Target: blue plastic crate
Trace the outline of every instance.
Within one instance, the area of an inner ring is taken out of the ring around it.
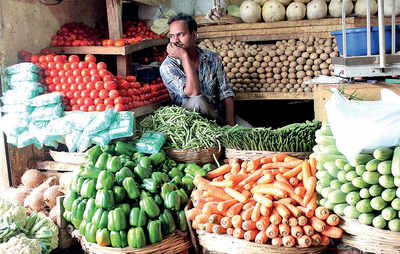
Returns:
[[[346,29],[347,56],[362,56],[367,55],[367,30],[366,26],[361,28],[350,28]],[[371,27],[371,54],[375,55],[379,53],[379,34],[377,25],[376,26]],[[386,53],[390,53],[392,45],[391,37],[391,33],[392,27],[389,25],[385,27],[385,39]],[[343,51],[342,30],[337,30],[330,33],[335,36],[338,48],[341,55],[343,55]],[[395,27],[396,31],[396,51],[400,50],[400,26],[398,25]]]

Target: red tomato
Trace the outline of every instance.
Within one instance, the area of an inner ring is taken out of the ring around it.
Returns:
[[[88,106],[86,105],[81,105],[79,109],[81,110],[79,111],[82,111],[87,112],[88,110]]]
[[[101,99],[105,99],[108,97],[108,93],[107,90],[103,89],[99,91],[99,96]]]
[[[55,91],[55,89],[56,85],[54,84],[52,84],[48,86],[49,91],[51,92]]]
[[[92,62],[89,62],[88,65],[88,67],[86,68],[91,69],[97,69],[97,64]]]
[[[92,80],[90,81],[94,83],[101,80],[101,77],[98,75],[94,75],[89,78]]]
[[[90,74],[91,76],[98,75],[98,70],[96,69],[90,69]]]
[[[120,86],[125,89],[128,89],[130,86],[129,82],[128,82],[124,80],[124,81],[121,82]]]
[[[82,90],[81,92],[81,96],[82,98],[86,98],[90,97],[90,91],[86,90]]]
[[[86,68],[87,69],[82,69],[81,71],[81,75],[84,76],[90,76],[90,70]]]
[[[100,69],[98,70],[103,69],[105,69],[103,70],[107,69],[107,65],[103,62],[98,62],[97,65],[97,69]]]
[[[66,97],[69,99],[73,99],[74,92],[73,91],[69,91],[66,93]]]
[[[123,111],[124,109],[124,105],[122,104],[117,104],[114,106],[114,110],[117,112]]]
[[[103,78],[103,80],[104,82],[109,81],[114,81],[115,77],[112,75],[105,75]]]
[[[57,91],[61,91],[62,88],[61,84],[57,84],[55,87],[56,92]]]
[[[115,106],[117,104],[122,104],[123,102],[123,98],[120,96],[118,97],[115,99],[114,98],[114,102]]]
[[[75,96],[73,97],[77,99],[80,98],[80,91],[75,91],[73,95]]]
[[[77,84],[71,84],[70,87],[71,92],[72,91],[76,91],[77,89]]]
[[[98,104],[96,107],[96,111],[104,111],[105,109],[105,105],[103,104]]]
[[[73,111],[79,111],[80,110],[80,106],[76,105],[73,105],[72,108]]]
[[[96,106],[92,105],[89,105],[88,108],[88,112],[91,112],[96,111]]]
[[[59,63],[57,62],[55,66],[55,69],[58,70],[62,70],[64,66],[64,64],[63,63]]]
[[[88,105],[89,106],[94,104],[93,99],[89,98],[85,98],[84,101],[84,105]]]
[[[113,81],[105,81],[104,84],[104,88],[107,90],[116,90],[117,88],[117,86],[115,82]]]
[[[63,66],[64,70],[69,71],[67,70],[71,70],[71,63],[67,62],[66,64],[65,62]]]
[[[96,63],[96,57],[90,54],[87,54],[85,57],[85,61],[87,62],[91,62]]]
[[[83,105],[84,103],[84,99],[82,98],[77,98],[76,100],[76,104],[79,105]]]
[[[89,90],[95,90],[96,88],[95,89],[95,84],[92,82],[88,82],[86,85],[86,89]]]
[[[80,61],[78,56],[76,55],[71,55],[68,57],[68,61],[72,63],[74,62],[78,63]]]
[[[54,61],[58,63],[60,63],[64,62],[64,59],[62,55],[57,55],[54,57]],[[35,55],[33,55],[31,60],[34,61],[35,57],[38,57]]]
[[[116,90],[110,90],[109,93],[109,98],[114,99],[115,99],[119,96],[119,92]]]
[[[102,79],[103,78],[107,75],[108,75],[112,74],[108,71],[104,69],[100,69],[99,71],[99,75]]]
[[[97,105],[103,104],[104,106],[104,102],[103,99],[99,98],[95,98],[94,100],[94,104]]]
[[[91,90],[90,93],[90,98],[95,99],[96,97],[97,99],[99,95],[99,91],[97,90]]]
[[[38,63],[39,61],[39,56],[37,55],[32,55],[31,60],[32,63]]]
[[[81,76],[77,76],[76,78],[75,76],[75,83],[78,84],[83,83],[83,78]]]
[[[88,62],[87,62],[82,61],[78,63],[78,68],[82,70],[87,68],[88,66]]]
[[[136,77],[134,76],[129,75],[129,76],[126,77],[126,80],[130,82],[132,82],[136,81]]]
[[[103,89],[104,89],[104,82],[102,81],[97,81],[95,84],[95,86],[96,90],[100,90],[99,91]]]
[[[83,83],[87,83],[91,82],[91,77],[89,76],[84,76],[83,79]]]
[[[119,92],[120,95],[123,96],[127,96],[128,94],[128,93],[127,89],[120,89]]]
[[[61,85],[62,92],[63,91],[67,91],[69,87],[67,83],[66,85],[65,83]]]
[[[80,91],[85,90],[86,89],[86,85],[83,83],[78,83],[77,85],[77,89]]]
[[[114,103],[113,99],[109,98],[105,98],[107,99],[104,99],[104,105],[114,105]]]
[[[70,62],[71,69],[74,70],[78,70],[79,68],[79,63],[75,62],[71,63]]]
[[[47,61],[46,56],[42,55],[40,56],[39,57],[39,63],[47,63]]]
[[[78,69],[74,69],[72,72],[72,74],[75,78],[76,77],[81,75],[81,73]]]

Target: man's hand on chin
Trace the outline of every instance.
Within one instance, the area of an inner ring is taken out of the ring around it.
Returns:
[[[172,57],[178,59],[183,60],[183,58],[187,55],[187,51],[182,47],[176,46],[175,43],[170,42],[167,46],[167,53]]]

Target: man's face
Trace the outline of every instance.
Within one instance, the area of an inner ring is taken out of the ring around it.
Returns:
[[[190,33],[187,24],[183,21],[175,21],[170,24],[169,29],[170,42],[175,43],[186,49],[190,48],[195,47],[197,38],[197,33],[195,32]]]

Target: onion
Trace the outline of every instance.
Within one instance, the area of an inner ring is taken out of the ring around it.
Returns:
[[[60,189],[60,186],[58,185],[54,185],[50,187],[44,192],[43,196],[45,204],[50,208],[52,208],[56,206],[57,201],[57,197],[64,195],[63,194]]]
[[[7,189],[5,193],[4,194],[5,199],[6,199],[12,202],[16,201],[21,205],[23,206],[24,205],[24,201],[29,194],[31,193],[32,189],[24,186],[19,186],[21,187],[15,188],[11,187]]]
[[[30,188],[34,188],[40,185],[46,178],[46,176],[39,171],[35,169],[29,169],[31,170],[27,170],[23,175],[21,179],[22,184]]]
[[[57,205],[53,207],[50,211],[49,215],[50,219],[60,227],[61,227],[61,226],[60,209],[58,205]]]
[[[44,208],[43,196],[43,192],[37,190],[37,188],[31,192],[31,194],[25,199],[24,203],[24,207],[25,207],[33,211],[37,211],[38,212],[43,210]]]

